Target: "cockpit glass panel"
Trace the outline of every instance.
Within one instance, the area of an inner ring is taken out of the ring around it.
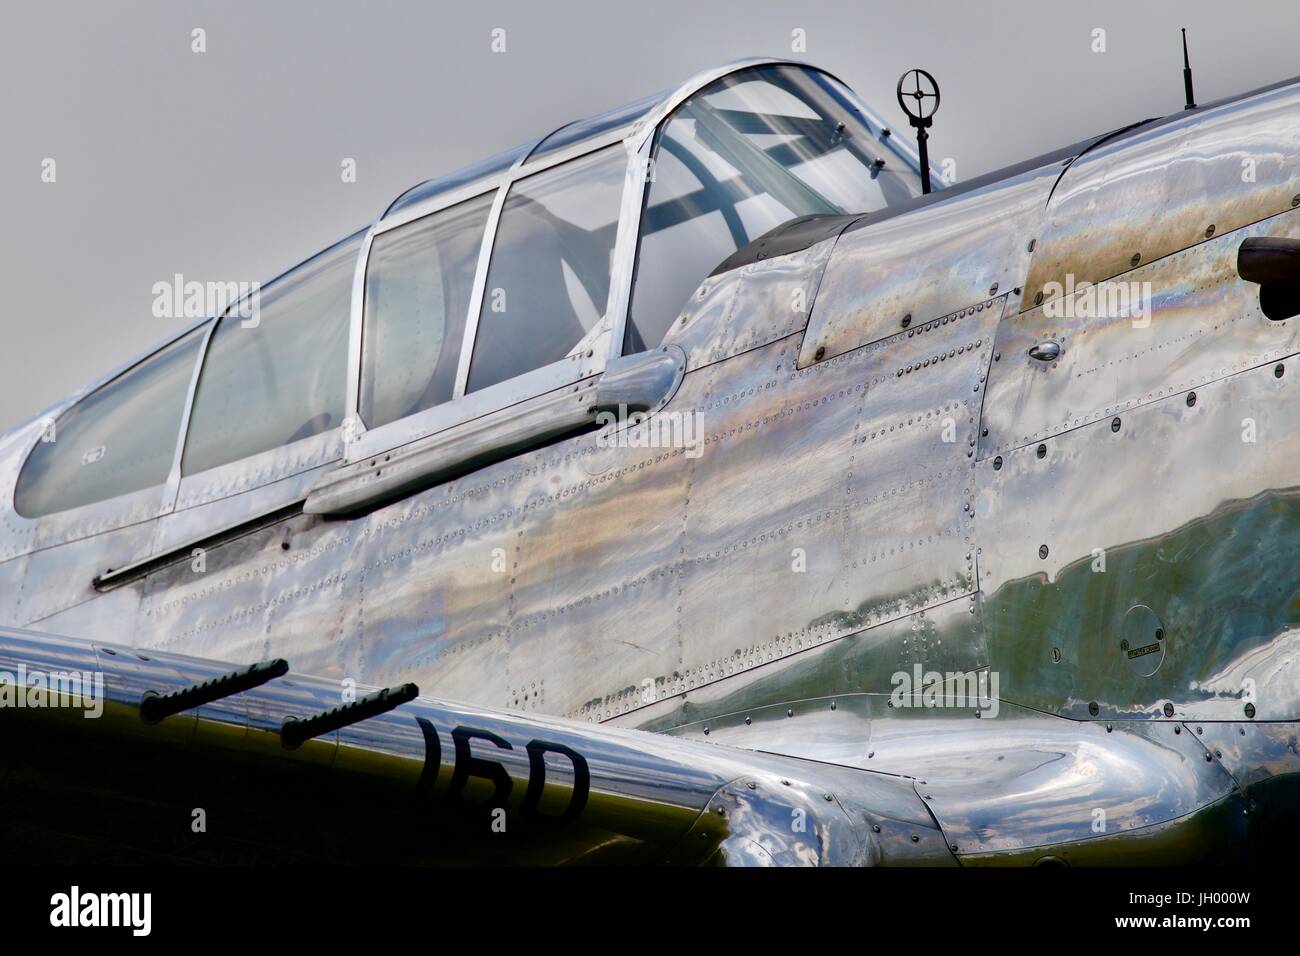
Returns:
[[[194,399],[181,472],[191,475],[339,427],[344,415],[352,281],[363,232],[355,234],[282,275],[258,292],[254,308],[245,302],[222,317],[208,346]]]
[[[902,203],[917,194],[914,174],[883,146],[847,89],[826,74],[792,65],[772,65],[743,70],[723,78],[683,102],[660,127],[653,154],[652,173],[643,214],[636,275],[624,347],[624,355],[656,347],[696,287],[717,264],[754,239],[789,220],[807,215],[865,213]]]
[[[605,317],[613,254],[628,160],[624,146],[619,143],[515,182],[504,203],[486,282],[466,391],[481,389],[564,358]]]
[[[361,417],[369,428],[377,427],[448,401],[452,397],[475,274],[487,220],[495,193],[487,193],[375,236],[367,268],[362,344]]]
[[[43,432],[22,469],[15,490],[15,509],[23,516],[35,518],[165,484],[174,459],[181,421],[205,326],[192,331],[126,371],[76,403]]]

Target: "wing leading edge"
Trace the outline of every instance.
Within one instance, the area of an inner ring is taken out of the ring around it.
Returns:
[[[545,863],[612,862],[749,865],[955,864],[942,834],[908,778],[637,731],[457,704],[296,674],[270,664],[251,678],[249,669],[208,660],[5,628],[0,630],[0,713],[10,722],[5,839],[19,851],[50,858],[151,861]]]

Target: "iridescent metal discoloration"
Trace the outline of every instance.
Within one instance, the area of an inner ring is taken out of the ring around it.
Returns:
[[[109,673],[114,713],[97,745],[119,732],[146,747],[188,735],[200,752],[254,773],[241,748],[295,764],[311,761],[401,793],[421,792],[422,724],[474,726],[497,735],[517,814],[529,780],[528,740],[544,739],[592,756],[592,800],[575,828],[505,856],[534,863],[619,858],[689,863],[996,864],[1221,861],[1291,846],[1300,828],[1300,582],[1292,556],[1300,537],[1296,319],[1270,322],[1234,266],[1243,238],[1300,236],[1293,204],[1297,88],[1293,84],[1107,138],[1066,163],[1056,155],[980,187],[875,216],[800,250],[708,276],[649,359],[619,355],[627,301],[613,294],[594,350],[512,382],[500,407],[465,396],[343,452],[336,434],[186,487],[173,502],[128,500],[33,523],[12,513],[12,487],[40,423],[0,438],[0,617],[69,638],[0,634],[0,664],[75,659]],[[298,676],[175,720],[161,737],[137,725],[138,694],[199,681],[234,663],[285,656]],[[332,706],[347,680],[376,687],[418,682],[421,699],[285,756],[267,743],[283,718]],[[520,441],[484,464],[479,452],[553,402],[593,428],[602,403],[650,409],[647,420],[555,434],[543,448]],[[1136,293],[1140,315],[1087,311],[1084,290],[1037,298],[1045,283],[1115,279]],[[934,674],[933,704],[898,695],[900,682]],[[642,152],[666,107],[622,131]],[[572,765],[555,761],[560,793],[573,792]],[[501,860],[497,848],[456,849],[470,859]],[[625,214],[617,249],[633,252]],[[960,698],[972,679],[987,695]],[[615,266],[626,287],[631,258]]]
[[[956,311],[1020,284],[1030,260],[1030,249],[1024,237],[1036,228],[1044,205],[1061,170],[1057,164],[1049,164],[901,216],[843,233],[821,282],[821,306],[813,313],[799,358],[800,368],[811,363],[820,349],[823,357],[834,356]]]
[[[1114,281],[1150,306],[1145,314],[1098,314],[1085,300],[1088,289],[1007,318],[999,328],[996,346],[999,357],[991,372],[983,422],[989,433],[980,443],[980,460],[1140,407],[1292,354],[1298,350],[1297,321],[1268,322],[1259,311],[1258,287],[1243,282],[1236,274],[1237,249],[1250,236],[1300,237],[1300,212],[1288,212],[1129,271]],[[1042,341],[1055,341],[1060,347],[1058,358],[1044,363],[1028,355],[1030,347]]]
[[[1071,163],[1054,190],[1037,229],[1034,257],[1024,284],[1027,306],[1050,298],[1049,282],[1064,283],[1068,274],[1078,282],[1099,282],[1206,240],[1289,210],[1300,191],[1300,173],[1294,160],[1300,149],[1300,133],[1293,119],[1300,104],[1300,90],[1289,84],[1221,105],[1184,113],[1099,145]]]

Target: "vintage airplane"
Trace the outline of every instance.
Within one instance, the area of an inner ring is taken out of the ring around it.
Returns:
[[[1300,80],[1144,121],[965,183],[949,184],[832,75],[791,61],[748,60],[698,75],[677,89],[585,121],[399,196],[373,223],[262,288],[256,322],[237,310],[201,321],[0,440],[0,700],[8,726],[3,830],[10,850],[51,859],[127,859],[965,865],[1231,861],[1290,855],[1300,818],[1300,562],[1300,399],[1300,265]]]

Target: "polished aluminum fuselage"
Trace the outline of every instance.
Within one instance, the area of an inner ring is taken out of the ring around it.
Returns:
[[[1235,264],[1246,236],[1300,237],[1300,86],[1286,86],[1135,129],[978,187],[863,221],[800,250],[708,277],[664,341],[684,356],[684,376],[661,413],[699,416],[702,451],[602,441],[599,432],[562,439],[351,517],[295,513],[208,549],[201,573],[183,559],[101,592],[92,579],[185,534],[170,529],[184,514],[68,526],[14,516],[11,491],[39,423],[0,441],[0,481],[7,507],[0,539],[0,623],[230,662],[287,657],[298,672],[380,686],[415,680],[424,695],[509,711],[649,730],[906,777],[963,862],[1162,860],[1223,852],[1294,790],[1300,714],[1300,467],[1297,321],[1269,321]],[[899,673],[996,676],[996,708],[897,705]],[[1150,285],[1148,316],[1079,314],[1056,289],[1107,280]],[[263,479],[246,473],[211,495],[206,521],[223,528],[258,512]],[[307,491],[332,469],[326,455],[277,480]],[[1049,362],[1029,355],[1045,340],[1060,348]]]

